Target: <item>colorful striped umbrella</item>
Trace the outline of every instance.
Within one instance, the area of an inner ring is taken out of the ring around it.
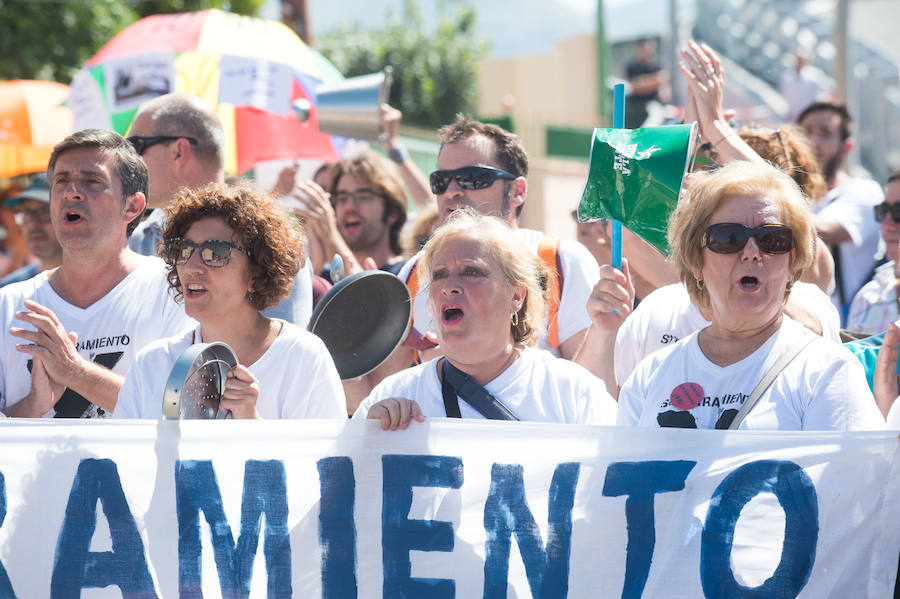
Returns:
[[[42,171],[46,168],[53,147],[73,131],[73,112],[63,104],[69,93],[69,86],[49,81],[26,80],[0,81],[0,179]]]
[[[343,139],[319,133],[315,89],[319,83],[339,81],[344,78],[329,61],[308,46],[283,23],[211,10],[201,12],[149,16],[128,26],[95,54],[74,78],[68,103],[75,114],[75,130],[89,127],[110,128],[126,133],[140,104],[156,96],[175,91],[201,96],[217,109],[227,136],[226,172],[243,174],[260,161],[293,158],[337,159]],[[291,103],[302,97],[314,104],[310,119],[304,125],[292,114]]]

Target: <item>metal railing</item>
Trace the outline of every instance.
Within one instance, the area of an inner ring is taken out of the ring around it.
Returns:
[[[799,45],[810,50],[810,63],[829,79],[835,68],[836,54],[833,19],[823,13],[813,13],[806,2],[794,0],[698,0],[694,35],[776,90],[784,72],[793,68],[795,51]],[[900,63],[859,39],[850,39],[848,45],[848,108],[855,120],[856,160],[876,180],[883,183],[890,172],[900,169]]]

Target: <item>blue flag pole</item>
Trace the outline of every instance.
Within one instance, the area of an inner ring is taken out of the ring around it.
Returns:
[[[622,270],[622,223],[616,220],[611,220],[611,262],[613,267],[619,270]],[[625,106],[625,84],[619,83],[614,86],[613,127],[619,129],[624,128]]]

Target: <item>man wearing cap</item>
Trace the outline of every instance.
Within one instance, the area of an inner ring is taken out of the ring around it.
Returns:
[[[127,246],[127,235],[144,211],[148,169],[132,146],[117,133],[107,130],[87,129],[70,135],[53,149],[48,168],[50,222],[62,249],[62,265],[0,290],[0,401],[0,409],[9,417],[107,417],[113,412],[124,377],[137,352],[151,341],[181,333],[195,325],[169,291],[163,260],[134,254]]]
[[[50,195],[45,174],[40,174],[35,176],[26,189],[6,202],[6,206],[14,209],[15,219],[23,236],[29,253],[38,258],[38,262],[27,265],[0,279],[0,287],[16,282],[27,280],[46,270],[60,266],[62,259],[62,251],[50,222]]]
[[[214,110],[202,98],[182,93],[173,93],[157,97],[142,105],[135,118],[128,139],[146,163],[149,173],[149,195],[147,205],[153,210],[129,238],[129,248],[141,254],[155,257],[165,221],[165,209],[182,187],[198,188],[212,182],[225,183],[225,135],[220,121]],[[312,310],[311,269],[307,261],[306,267],[299,270],[289,297],[274,307],[262,312],[268,317],[282,319],[305,328]]]

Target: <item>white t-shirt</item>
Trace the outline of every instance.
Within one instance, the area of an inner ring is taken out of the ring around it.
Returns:
[[[169,290],[163,261],[153,257],[140,257],[141,263],[105,296],[87,308],[81,308],[68,303],[55,292],[48,280],[50,271],[46,271],[29,280],[9,285],[0,290],[0,322],[4,323],[0,370],[0,409],[15,404],[29,394],[31,383],[29,363],[31,356],[17,351],[14,346],[22,340],[9,334],[10,326],[33,328],[15,318],[15,312],[24,309],[24,299],[31,299],[53,311],[67,332],[77,332],[79,355],[104,366],[121,375],[126,375],[138,351],[151,342],[193,328],[197,323],[185,314],[183,306],[175,302]],[[73,391],[67,390],[63,397],[46,416],[107,417],[107,412],[89,402]]]
[[[599,278],[599,265],[587,249],[577,241],[569,240],[561,240],[559,246],[559,259],[562,269],[562,292],[558,314],[558,334],[560,343],[590,326],[591,322],[586,309],[587,301],[595,284]],[[426,277],[420,274],[417,294],[413,302],[413,326],[422,333],[434,330],[432,318],[427,309],[427,298]],[[520,238],[533,253],[537,254],[539,244],[544,233],[527,229],[515,229]],[[420,252],[406,263],[398,276],[406,283],[413,269],[423,254]],[[551,348],[547,342],[546,332],[538,339],[538,347],[549,350],[558,356],[558,348]]]
[[[617,334],[615,353],[615,365],[617,381],[621,384],[627,379],[640,361],[655,351],[672,344],[694,332],[709,326],[710,322],[703,317],[699,309],[691,303],[689,293],[681,282],[656,289],[644,298],[622,325]],[[822,338],[840,343],[839,331],[840,325],[838,312],[828,297],[817,285],[797,281],[793,287],[791,293],[792,298],[801,300],[804,306],[816,315],[822,328]]]
[[[840,310],[840,295],[837,286],[842,284],[845,294],[845,302],[849,304],[857,291],[867,281],[876,262],[875,258],[880,238],[880,224],[875,220],[873,207],[883,202],[885,193],[874,180],[855,178],[843,185],[830,191],[810,208],[821,217],[840,222],[851,238],[838,245],[842,281],[836,281],[836,288],[831,299]]]
[[[895,400],[892,405],[887,417],[887,428],[900,430],[900,401]]]
[[[342,385],[333,361],[324,344],[318,337],[285,321],[281,321],[283,326],[275,340],[264,354],[248,368],[260,383],[256,409],[262,418],[346,418],[346,403]],[[161,419],[163,397],[168,376],[179,356],[200,337],[199,328],[183,334],[154,342],[140,352],[120,392],[114,418]]]
[[[784,316],[782,327],[749,357],[722,368],[708,360],[698,344],[699,331],[669,347],[654,353],[640,363],[620,391],[617,424],[635,426],[661,426],[711,429],[729,423],[764,375],[801,335],[813,335],[802,325]],[[816,337],[775,379],[740,425],[740,429],[761,430],[875,430],[884,428],[884,420],[868,387],[862,365],[841,345]]]
[[[606,390],[604,383],[578,364],[555,357],[547,351],[527,347],[513,364],[485,386],[486,390],[523,421],[611,425],[615,423],[616,403]],[[376,386],[355,412],[354,418],[365,418],[371,406],[386,398],[395,397],[416,400],[426,417],[446,417],[441,385],[437,372],[439,358],[389,376]],[[479,412],[460,399],[459,405],[462,418],[484,418]]]
[[[845,328],[856,333],[871,335],[877,335],[887,330],[889,324],[897,320],[898,316],[898,306],[897,277],[894,273],[896,265],[892,260],[879,266],[876,270],[872,280],[868,281],[857,293],[851,302]]]

